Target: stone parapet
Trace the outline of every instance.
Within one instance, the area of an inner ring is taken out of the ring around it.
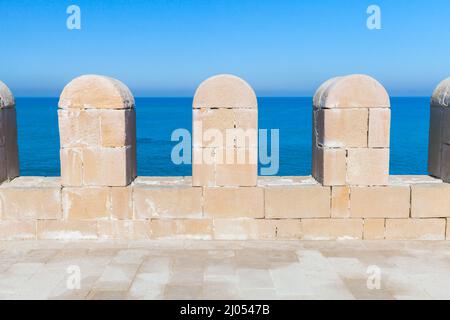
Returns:
[[[81,240],[86,239],[215,239],[350,240],[354,239],[373,240],[450,240],[450,146],[449,79],[442,82],[435,91],[431,102],[429,164],[430,176],[389,176],[390,105],[388,93],[375,79],[364,75],[353,75],[334,78],[324,83],[317,91],[313,101],[313,176],[257,177],[258,147],[257,134],[258,124],[257,101],[254,91],[243,79],[230,75],[220,75],[208,79],[199,86],[193,101],[192,177],[136,177],[136,122],[133,96],[128,88],[117,80],[102,76],[89,75],[76,78],[65,87],[59,101],[58,117],[60,132],[61,177],[19,177],[17,138],[14,97],[6,85],[0,82],[0,240],[33,239]]]
[[[0,185],[0,240],[26,239],[208,239],[235,240],[239,239],[326,240],[413,240],[440,240],[449,239],[449,224],[450,217],[447,200],[450,196],[450,188],[440,180],[427,176],[391,176],[387,186],[353,187],[333,193],[331,187],[323,187],[311,177],[261,177],[256,187],[196,187],[191,185],[192,177],[139,177],[127,187],[102,187],[70,188],[62,186],[59,178],[20,177]]]

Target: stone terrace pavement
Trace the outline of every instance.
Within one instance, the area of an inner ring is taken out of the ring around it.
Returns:
[[[68,242],[42,241],[0,242],[0,299],[329,299],[450,299],[450,242],[402,242],[382,241],[378,242],[360,241],[339,242],[273,241],[193,241],[166,240],[138,242]],[[381,289],[367,289],[367,278],[377,272],[376,265],[381,272]],[[68,279],[72,281],[80,269],[81,285],[79,290],[68,290],[67,285]]]

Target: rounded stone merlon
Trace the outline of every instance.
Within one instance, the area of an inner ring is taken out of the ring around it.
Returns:
[[[324,93],[327,92],[328,87],[334,83],[336,81],[342,78],[343,77],[334,77],[322,83],[315,93],[313,99],[313,106],[316,108],[320,108],[322,101],[326,96],[324,96]]]
[[[201,83],[197,89],[194,97],[193,104],[193,109],[208,108],[218,108],[241,109],[257,109],[257,99],[254,91],[249,84],[237,76],[226,74],[222,74],[211,77]]]
[[[12,93],[8,87],[1,81],[0,82],[0,108],[8,108],[13,107],[15,106],[15,102],[14,97]]]
[[[438,85],[434,91],[432,97],[431,102],[431,106],[445,107],[449,107],[450,105],[450,77],[449,77],[438,84]]]
[[[390,108],[390,101],[389,96],[386,90],[378,81],[371,77],[366,75],[355,74],[341,77],[334,78],[324,83],[319,89],[316,94],[315,101],[317,101],[316,108]]]
[[[83,75],[73,80],[65,86],[59,100],[59,108],[65,109],[67,108],[90,109],[127,109],[134,108],[135,104],[134,98],[131,92],[127,86],[118,80],[109,77],[97,75]]]

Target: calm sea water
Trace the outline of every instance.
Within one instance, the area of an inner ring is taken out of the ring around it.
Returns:
[[[173,165],[170,158],[172,147],[177,143],[170,140],[172,131],[178,128],[185,128],[191,131],[191,98],[136,98],[137,128],[138,175],[191,175],[191,165]],[[19,141],[19,151],[21,175],[60,176],[59,159],[59,142],[57,118],[57,98],[16,98]],[[311,98],[259,98],[259,127],[268,129],[275,128],[280,129],[280,166],[279,175],[309,175],[311,171]],[[429,97],[421,98],[392,98],[391,159],[391,174],[427,174],[428,133],[429,121]]]

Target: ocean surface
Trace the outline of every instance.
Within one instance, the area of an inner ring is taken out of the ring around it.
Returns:
[[[176,176],[191,175],[191,165],[176,165],[171,162],[171,151],[176,142],[171,142],[171,135],[174,129],[185,128],[191,131],[192,111],[192,98],[136,98],[137,128],[137,151],[138,175],[142,176],[161,175],[159,176],[172,175]],[[21,175],[56,176],[60,175],[57,111],[58,98],[16,98],[20,165]],[[309,175],[311,171],[311,112],[312,98],[280,98],[259,98],[259,129],[280,129],[280,166],[278,175]],[[429,97],[393,97],[391,101],[392,110],[390,174],[427,174],[428,131],[429,127]]]

